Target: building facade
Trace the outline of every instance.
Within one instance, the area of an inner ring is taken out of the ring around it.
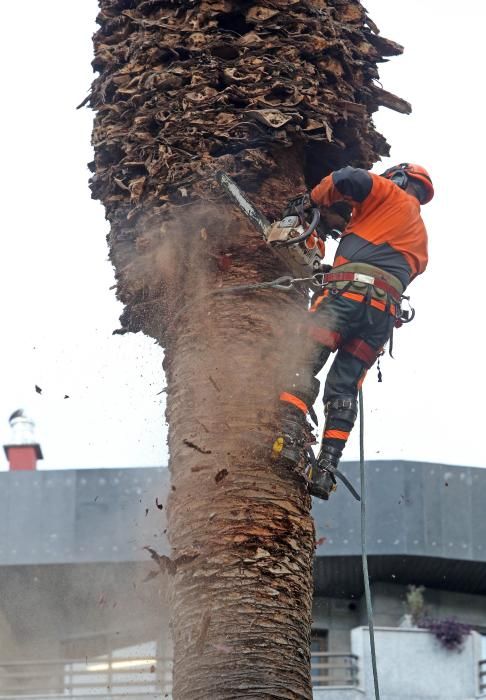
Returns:
[[[123,469],[1,472],[0,478],[0,699],[19,697],[37,699],[59,697],[145,698],[170,696],[170,644],[166,582],[162,574],[154,576],[146,546],[167,554],[164,507],[168,486],[167,469]],[[433,464],[384,461],[367,463],[368,495],[368,550],[382,700],[426,699],[469,700],[486,695],[486,650],[483,641],[486,630],[486,470]],[[328,502],[314,502],[317,542],[312,646],[314,694],[316,699],[337,700],[374,698],[361,567],[359,504],[341,487]],[[411,627],[404,601],[409,585],[423,586],[428,616],[438,620],[454,618],[472,627],[460,651],[446,651],[430,631]],[[353,483],[358,484],[358,464],[345,462],[342,467]]]

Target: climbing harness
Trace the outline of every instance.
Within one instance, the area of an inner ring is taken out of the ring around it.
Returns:
[[[301,277],[283,276],[271,281],[242,285],[223,287],[207,293],[209,295],[214,295],[271,289],[275,289],[283,291],[289,291],[302,284],[317,290],[322,289],[332,282],[340,281],[355,282],[361,282],[369,285],[369,292],[373,286],[386,292],[388,298],[386,302],[379,301],[370,297],[369,293],[362,294],[347,291],[348,285],[341,289],[324,289],[324,294],[319,297],[311,309],[315,308],[321,298],[329,295],[340,296],[367,303],[368,305],[383,311],[387,311],[395,317],[395,328],[410,322],[415,318],[415,311],[410,304],[410,297],[399,293],[393,286],[380,279],[365,274],[348,272],[336,273],[319,272],[309,277]],[[402,301],[407,303],[408,309],[402,309]]]
[[[348,284],[342,289],[324,289],[324,293],[317,298],[309,311],[314,311],[322,299],[330,295],[351,298],[356,301],[364,302],[373,307],[383,311],[387,311],[395,317],[395,328],[410,322],[415,318],[415,311],[410,304],[410,296],[401,295],[394,287],[377,278],[359,273],[348,272],[338,273],[319,272],[307,277],[293,277],[289,275],[283,276],[270,281],[239,285],[228,286],[214,289],[202,294],[199,298],[237,293],[250,292],[269,289],[275,289],[281,291],[297,290],[299,285],[304,285],[316,291],[321,290],[329,284],[336,281],[348,281],[350,285],[354,281],[363,282],[371,286],[366,294],[347,292]],[[393,304],[388,297],[386,303],[369,297],[372,285],[386,292],[387,296],[393,299]],[[173,323],[189,305],[185,304],[174,317]],[[408,304],[408,309],[402,309],[402,299]]]
[[[383,280],[367,274],[351,272],[330,272],[328,273],[324,273],[323,278],[324,276],[323,285],[332,282],[339,282],[343,281],[350,282],[361,282],[373,286],[386,292],[395,302],[400,303],[401,296],[397,289]]]

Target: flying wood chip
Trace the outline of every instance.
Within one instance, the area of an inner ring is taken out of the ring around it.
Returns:
[[[229,472],[226,468],[224,468],[217,472],[217,473],[214,478],[216,483],[220,483],[223,479],[225,479]]]
[[[192,562],[199,556],[199,552],[193,551],[189,551],[183,552],[174,559],[172,559],[165,555],[158,554],[156,550],[149,546],[145,546],[144,549],[149,552],[151,559],[158,565],[161,572],[166,572],[170,575],[174,575],[177,571],[177,568]]]

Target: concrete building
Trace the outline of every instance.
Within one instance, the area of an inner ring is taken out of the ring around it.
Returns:
[[[57,697],[142,698],[170,696],[170,650],[164,576],[154,576],[147,546],[166,554],[164,505],[168,488],[167,469],[124,469],[120,470],[14,471],[0,473],[0,699],[21,697],[38,700]],[[374,604],[378,659],[382,700],[469,700],[486,695],[486,650],[481,643],[486,630],[486,525],[483,517],[486,500],[486,470],[431,464],[381,461],[368,463],[369,563]],[[328,503],[314,503],[317,537],[313,639],[313,673],[315,700],[373,699],[360,555],[359,506],[342,487]],[[474,628],[460,652],[445,651],[430,632],[403,626],[405,592],[410,584],[426,586],[425,597],[430,615],[437,618],[456,617]],[[358,485],[358,464],[348,463],[342,466],[352,481]]]
[[[368,550],[382,696],[386,700],[433,698],[467,700],[486,694],[486,664],[479,664],[486,655],[486,527],[484,515],[486,500],[486,470],[434,464],[380,461],[367,463],[368,491]],[[315,573],[314,649],[333,654],[351,654],[351,658],[328,656],[324,676],[314,671],[315,684],[324,688],[315,692],[315,698],[373,698],[368,648],[362,629],[366,622],[360,553],[359,505],[341,488],[328,503],[314,502],[317,538],[325,538],[317,553]],[[445,651],[429,632],[404,628],[405,596],[409,585],[424,586],[428,616],[438,619],[454,618],[474,628],[461,653]],[[355,484],[360,480],[358,463],[349,463],[342,467]],[[341,682],[355,690],[330,690]],[[467,678],[469,682],[453,683],[450,677]],[[334,666],[350,666],[352,670],[328,667],[336,659]]]

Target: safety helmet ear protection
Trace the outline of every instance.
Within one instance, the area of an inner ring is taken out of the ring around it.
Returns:
[[[405,191],[411,179],[416,186],[420,203],[423,204],[430,202],[434,195],[434,189],[432,181],[426,169],[419,165],[408,163],[402,163],[386,170],[381,176],[393,181],[399,187]]]

